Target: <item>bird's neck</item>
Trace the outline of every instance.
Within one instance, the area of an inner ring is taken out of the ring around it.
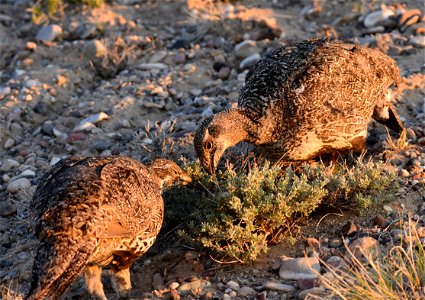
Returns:
[[[244,142],[255,143],[257,135],[257,124],[245,115],[244,111],[239,109],[232,109],[225,111],[221,112],[215,115],[214,122],[221,124],[221,126],[226,128],[224,133],[226,142],[226,148],[231,147],[235,145],[240,142]]]

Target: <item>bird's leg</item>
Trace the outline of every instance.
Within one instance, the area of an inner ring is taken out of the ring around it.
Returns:
[[[111,280],[114,288],[118,295],[119,300],[120,299],[128,299],[131,288],[130,271],[129,267],[122,269],[118,269],[112,270],[111,275]]]
[[[98,300],[107,300],[106,296],[103,289],[103,285],[101,281],[102,270],[100,267],[96,266],[87,266],[84,271],[86,286],[88,291],[92,296],[93,297]]]

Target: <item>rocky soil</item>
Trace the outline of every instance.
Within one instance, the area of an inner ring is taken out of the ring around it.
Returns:
[[[345,251],[344,243],[365,248],[384,247],[392,239],[402,239],[405,233],[396,225],[398,219],[408,216],[417,224],[425,244],[425,74],[425,27],[422,1],[408,1],[408,5],[369,5],[359,1],[249,1],[212,5],[196,1],[162,1],[116,0],[110,5],[91,10],[72,6],[67,7],[64,15],[39,25],[32,23],[30,9],[34,3],[30,0],[4,0],[0,6],[0,248],[0,281],[3,287],[3,298],[13,298],[28,289],[32,261],[37,241],[32,233],[29,200],[42,175],[61,158],[70,155],[130,155],[144,162],[160,154],[177,160],[181,157],[196,159],[192,144],[193,133],[202,118],[235,105],[247,71],[261,56],[271,49],[290,42],[320,35],[378,48],[394,58],[400,67],[404,82],[394,94],[394,102],[407,128],[407,145],[395,150],[388,141],[387,133],[381,125],[372,122],[370,126],[369,152],[374,158],[389,161],[388,167],[399,173],[399,200],[362,218],[343,211],[315,215],[301,230],[297,245],[277,245],[252,265],[229,265],[217,263],[208,253],[198,252],[180,243],[173,235],[175,229],[166,226],[157,243],[132,269],[133,298],[212,299],[304,299],[309,294],[325,295],[312,269],[324,272],[317,256],[303,257],[313,249],[330,264],[338,266]],[[65,295],[65,299],[86,299],[82,278],[75,282]],[[105,287],[112,299],[114,292],[106,278]]]

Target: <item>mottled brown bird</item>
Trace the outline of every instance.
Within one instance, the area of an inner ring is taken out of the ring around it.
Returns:
[[[214,173],[218,163],[224,151],[240,142],[247,142],[256,145],[268,158],[289,161],[300,161],[309,160],[317,156],[344,150],[364,151],[368,124],[372,118],[398,132],[403,130],[402,124],[390,101],[391,95],[389,88],[397,85],[401,79],[398,68],[394,60],[377,50],[355,45],[338,42],[330,42],[325,39],[311,39],[276,49],[261,59],[248,73],[238,101],[238,107],[218,113],[204,120],[195,134],[194,145],[202,165],[210,174]]]
[[[176,182],[186,184],[192,180],[175,162],[159,158],[146,166],[130,158],[120,156],[96,157],[69,157],[58,162],[42,179],[32,199],[31,207],[35,209],[37,221],[35,231],[40,242],[34,262],[30,290],[26,299],[57,299],[83,271],[88,292],[97,299],[106,299],[101,280],[102,267],[108,266],[111,270],[113,287],[121,298],[128,297],[131,287],[129,266],[152,246],[163,223],[164,204],[160,191]]]

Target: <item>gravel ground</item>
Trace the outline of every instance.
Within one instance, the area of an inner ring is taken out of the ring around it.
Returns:
[[[43,174],[60,159],[72,154],[91,155],[128,155],[145,162],[157,155],[166,155],[176,160],[182,157],[196,159],[192,143],[194,130],[203,118],[235,105],[247,71],[261,56],[271,49],[290,42],[324,34],[332,37],[381,49],[396,60],[405,81],[394,94],[394,103],[407,129],[407,144],[402,150],[391,150],[385,143],[388,134],[382,126],[374,122],[370,124],[369,152],[374,158],[389,161],[389,167],[398,172],[400,185],[399,200],[366,217],[360,217],[344,213],[313,217],[305,227],[297,245],[277,245],[255,263],[247,266],[217,264],[205,253],[197,252],[163,237],[132,269],[133,299],[152,298],[193,299],[304,299],[308,293],[321,294],[325,292],[308,266],[322,270],[317,256],[303,257],[304,250],[316,247],[321,248],[321,258],[338,266],[345,250],[343,244],[360,244],[365,250],[378,244],[384,247],[391,238],[402,238],[404,232],[391,224],[401,216],[408,216],[418,223],[425,244],[425,74],[425,27],[422,1],[409,1],[409,6],[369,6],[352,1],[328,1],[312,6],[309,1],[256,1],[210,6],[197,1],[155,1],[117,0],[111,5],[91,10],[69,7],[65,15],[42,25],[33,24],[28,9],[34,2],[29,0],[5,0],[0,7],[0,129],[0,281],[6,289],[2,297],[14,298],[11,289],[23,292],[27,290],[36,241],[31,229],[29,200]],[[76,281],[65,295],[65,300],[86,297],[82,279]],[[113,298],[113,291],[107,279],[104,287]]]

